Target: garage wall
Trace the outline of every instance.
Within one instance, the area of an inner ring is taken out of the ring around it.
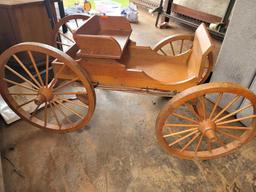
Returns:
[[[246,87],[249,87],[256,73],[256,24],[255,20],[256,16],[256,1],[248,0],[240,0],[235,4],[231,20],[231,21],[221,48],[213,74],[212,81],[229,81],[238,83]]]
[[[245,87],[249,88],[256,93],[256,83],[253,84],[253,79],[255,82],[256,74],[256,24],[255,20],[256,16],[256,0],[238,0],[235,4],[229,27],[228,29],[220,51],[211,81],[222,81],[233,82],[238,83]],[[240,105],[242,101],[237,102],[236,108]]]

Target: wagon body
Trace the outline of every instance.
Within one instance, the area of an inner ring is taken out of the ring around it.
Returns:
[[[198,82],[196,78],[185,79],[184,76],[186,76],[186,61],[189,54],[182,56],[177,58],[181,63],[177,63],[176,57],[175,59],[159,55],[153,51],[148,47],[138,47],[134,45],[128,45],[127,52],[127,56],[133,59],[136,63],[129,61],[129,58],[125,57],[120,60],[91,58],[83,57],[78,60],[77,63],[88,72],[93,85],[97,87],[107,88],[106,89],[145,92],[155,93],[160,95],[173,96],[178,92],[197,84]],[[154,69],[149,66],[154,64],[156,60],[161,60],[165,63],[161,70],[167,70],[169,75],[171,73],[166,79],[171,80],[170,82],[166,82],[155,79],[151,76],[145,72],[145,68],[149,68],[149,72]],[[74,79],[76,74],[70,74],[69,70],[65,69],[58,75],[59,78],[66,79]],[[55,74],[61,68],[62,64],[57,61],[53,63],[53,67]],[[67,53],[72,56],[78,49],[75,44]],[[139,56],[148,54],[149,56],[146,58],[137,58],[131,55],[134,53]],[[168,69],[162,69],[166,67]]]
[[[127,20],[122,17],[93,16],[84,23],[74,34],[74,38],[76,42],[66,53],[73,58],[77,58],[77,63],[87,71],[94,85],[117,90],[143,91],[162,94],[172,96],[176,93],[198,84],[199,84],[203,69],[208,56],[212,54],[213,49],[213,45],[205,26],[201,24],[196,33],[196,38],[193,43],[194,49],[186,51],[174,56],[161,55],[149,47],[143,46],[138,46],[129,39],[131,32],[131,27]],[[74,75],[71,75],[68,70],[64,70],[59,74],[59,78],[75,79]],[[62,65],[57,61],[54,65],[55,74]],[[210,68],[206,70],[212,70]]]

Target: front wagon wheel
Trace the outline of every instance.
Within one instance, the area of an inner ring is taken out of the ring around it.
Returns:
[[[0,70],[1,68],[0,79],[1,93],[5,101],[14,112],[22,118],[28,121],[34,125],[41,128],[58,132],[63,132],[75,130],[83,127],[88,123],[92,116],[95,108],[95,92],[85,71],[70,57],[66,54],[55,48],[41,43],[21,43],[10,48],[3,53],[0,58]],[[59,78],[63,71],[69,71],[69,73],[73,78],[67,79]],[[54,62],[61,66],[58,70],[52,70]]]
[[[156,132],[159,143],[167,152],[181,158],[190,159],[212,159],[229,153],[247,142],[254,137],[256,129],[256,97],[251,91],[236,84],[228,83],[210,83],[190,88],[180,93],[170,100],[167,104],[161,111],[158,116],[156,124]],[[248,105],[237,108],[235,105],[240,103],[243,99]]]

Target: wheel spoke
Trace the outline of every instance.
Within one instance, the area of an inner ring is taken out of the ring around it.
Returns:
[[[181,119],[183,119],[194,123],[198,123],[199,122],[195,120],[190,118],[176,113],[172,113],[172,115]]]
[[[233,104],[241,97],[239,95],[237,96],[224,107],[213,119],[214,122],[220,115],[221,115]]]
[[[196,127],[199,125],[195,124],[165,124],[164,127]]]
[[[167,55],[163,50],[162,48],[159,49],[166,57]]]
[[[40,73],[37,67],[37,65],[33,56],[31,52],[32,51],[28,51],[28,54],[32,62],[34,68],[36,72],[40,82],[43,87],[44,85],[44,84]]]
[[[206,120],[206,116],[205,103],[204,97],[203,96],[198,98],[199,102],[197,105],[197,109],[200,119],[204,120],[205,118]]]
[[[170,147],[176,144],[189,137],[197,133],[199,131],[197,130],[193,131],[193,132],[178,139],[170,144],[169,143],[169,147]]]
[[[195,110],[194,108],[191,104],[187,103],[186,102],[186,106],[192,113],[193,114],[200,120],[200,118],[198,114]]]
[[[53,104],[60,112],[65,118],[69,123],[73,123],[69,118],[64,112],[61,108],[62,107],[58,106],[58,104],[53,101],[52,104],[53,102]]]
[[[56,84],[58,80],[57,78],[59,74],[64,70],[65,66],[64,63],[62,66],[58,71],[55,76],[56,78],[53,78],[49,85],[50,88],[53,88]]]
[[[46,87],[48,87],[49,77],[49,55],[46,55],[46,76],[45,83]]]
[[[56,120],[59,127],[60,130],[61,128],[61,124],[57,116],[57,114],[54,108],[53,107],[51,102],[49,102],[50,108],[53,113],[54,116]]]
[[[209,117],[209,119],[213,119],[212,118],[217,108],[218,107],[223,95],[223,93],[222,93],[220,94],[219,94],[215,102],[215,104],[213,108]]]
[[[66,106],[61,102],[57,100],[55,100],[55,101],[67,110],[73,113],[77,116],[81,118],[82,120],[83,118],[83,116],[78,113],[78,112],[73,109],[70,108]]]
[[[65,43],[58,41],[56,41],[57,44],[69,47],[70,47],[72,46]]]
[[[236,112],[230,113],[230,114],[223,117],[215,121],[217,123],[226,119],[229,117],[230,117],[240,112],[253,106],[254,105],[250,104],[242,108],[235,111]]]
[[[255,118],[256,118],[256,115],[251,115],[249,116],[240,118],[227,121],[217,123],[217,126],[231,123],[238,122],[244,120]]]
[[[36,100],[34,99],[36,98],[32,99],[20,105],[19,104],[17,108],[20,108]]]
[[[62,98],[58,98],[61,100],[72,104],[76,106],[80,106],[86,108],[88,108],[88,106],[82,103],[78,103],[70,100],[68,99]]]
[[[9,93],[9,95],[38,95],[38,93]]]
[[[38,82],[26,67],[18,57],[14,54],[15,55],[12,55],[14,58],[23,69],[34,82],[37,86],[41,87],[40,83]]]
[[[233,135],[229,133],[223,132],[225,131],[218,130],[216,131],[227,137],[238,140],[240,141],[240,137]]]
[[[199,137],[200,133],[198,133],[195,135],[194,136],[183,148],[179,151],[181,152],[187,149],[195,140]]]
[[[78,80],[80,78],[75,78],[71,80],[64,83],[58,87],[57,87],[53,90],[56,91],[74,82]]]
[[[75,19],[76,26],[79,27],[79,25],[77,19]]]
[[[30,90],[34,92],[38,91],[37,90],[31,87],[29,87],[21,83],[18,83],[8,79],[4,78],[3,80],[14,85],[24,88],[28,90]]]
[[[33,83],[24,77],[22,76],[14,70],[8,66],[6,64],[5,67],[6,68],[11,72],[17,76],[21,79],[28,83],[29,84],[33,87],[37,89],[38,89],[40,88]]]
[[[38,106],[37,104],[37,106],[33,112],[31,114],[30,119],[33,118],[41,105],[40,103]]]
[[[82,94],[86,94],[86,92],[83,92],[79,91],[81,92],[78,91],[76,92],[55,92],[52,94],[57,95],[73,95]]]
[[[199,129],[197,128],[191,128],[193,129],[189,129],[182,131],[173,133],[166,135],[162,136],[165,138],[173,136],[175,136],[189,132],[194,131]]]
[[[175,56],[175,53],[174,48],[172,42],[170,42],[170,46],[172,51],[173,56]]]
[[[60,35],[64,37],[68,40],[73,43],[75,43],[74,40],[73,40],[69,37],[63,33],[61,32],[59,32]]]
[[[64,65],[64,62],[58,61],[59,60],[54,60],[54,63],[57,64]],[[58,73],[60,71],[59,69]]]
[[[252,130],[252,127],[248,127],[238,126],[226,126],[220,125],[222,126],[217,126],[217,128],[221,129],[225,129],[240,130]]]
[[[203,135],[202,133],[199,139],[198,143],[195,149],[195,153],[197,153],[199,149],[202,142],[203,136]]]
[[[183,49],[184,40],[181,40],[181,41],[180,54],[182,53]]]
[[[66,24],[65,24],[68,30],[73,34],[73,30],[71,28],[68,24],[67,22]]]
[[[49,88],[55,88],[53,87],[57,84],[58,80],[57,78],[53,78],[49,84]]]

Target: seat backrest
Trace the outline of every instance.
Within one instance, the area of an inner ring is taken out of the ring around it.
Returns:
[[[188,64],[188,70],[189,76],[193,76],[198,78],[198,80],[200,80],[203,74],[203,71],[205,67],[207,56],[212,50],[213,52],[214,47],[213,42],[212,44],[211,38],[207,29],[207,28],[203,22],[196,30],[193,42],[192,52],[189,59]]]

